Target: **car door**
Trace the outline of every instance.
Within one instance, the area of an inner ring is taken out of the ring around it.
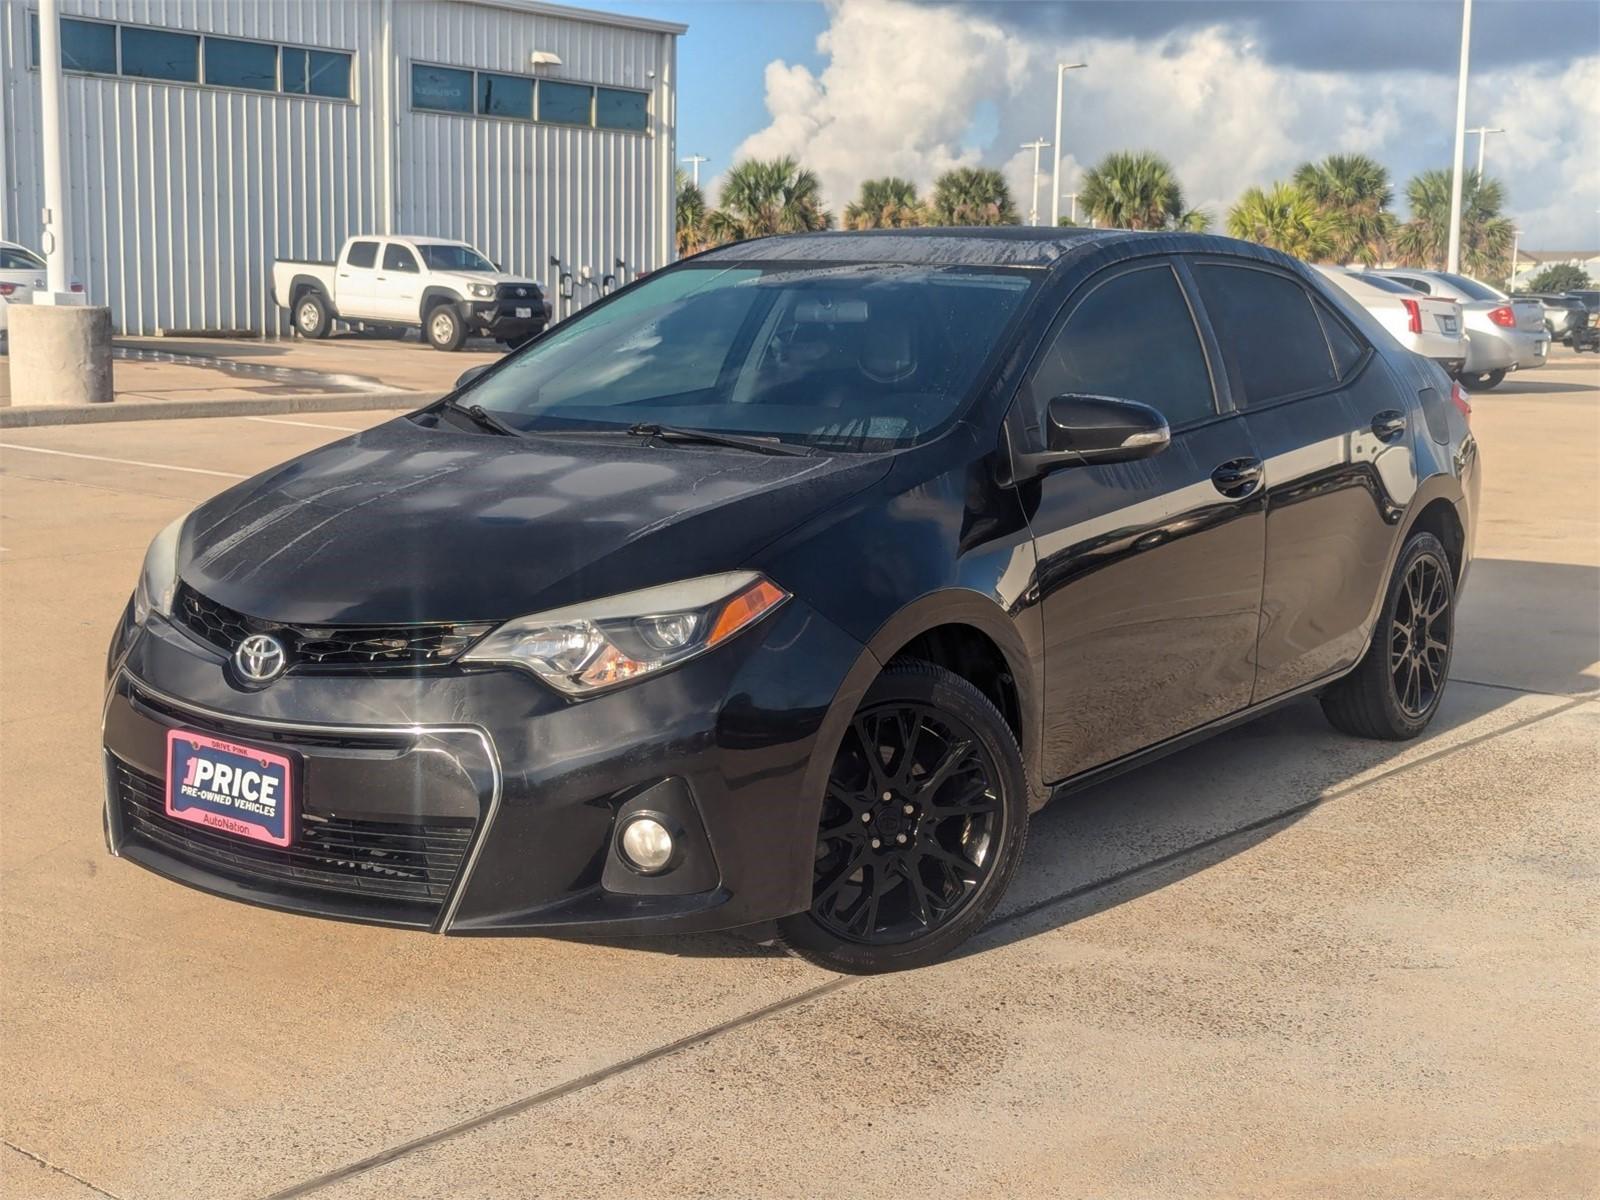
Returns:
[[[1262,581],[1265,530],[1257,458],[1244,421],[1230,411],[1220,362],[1171,260],[1158,257],[1107,269],[1079,288],[1058,316],[1017,397],[1035,422],[1053,396],[1075,392],[1107,395],[1149,403],[1168,417],[1172,443],[1153,457],[1128,463],[1066,466],[1023,488],[1038,557],[1038,582],[1045,642],[1045,773],[1053,783],[1228,715],[1250,703]]]
[[[1251,260],[1207,257],[1190,263],[1204,307],[1225,356],[1233,397],[1264,463],[1266,498],[1266,560],[1254,701],[1268,700],[1350,666],[1363,654],[1401,513],[1417,487],[1409,403],[1385,364],[1353,324],[1289,270]]]
[[[380,243],[375,240],[357,240],[349,243],[343,260],[337,267],[335,303],[342,315],[356,319],[377,315],[372,308],[374,302],[379,249]]]
[[[384,319],[415,324],[420,321],[420,306],[423,277],[420,264],[412,248],[400,243],[391,241],[384,244],[380,269],[375,277],[376,289],[373,306],[375,313]]]

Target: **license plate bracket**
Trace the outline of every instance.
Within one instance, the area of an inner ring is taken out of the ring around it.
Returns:
[[[515,317],[519,319],[529,319],[533,316],[531,307],[515,307]]]
[[[198,825],[240,838],[287,848],[293,841],[295,761],[285,753],[183,729],[172,729],[167,732],[166,755],[165,813],[171,818]]]

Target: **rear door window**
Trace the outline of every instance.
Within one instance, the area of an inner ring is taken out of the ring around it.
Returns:
[[[1040,412],[1052,397],[1071,393],[1101,395],[1143,402],[1159,410],[1174,428],[1214,415],[1216,411],[1211,377],[1194,319],[1176,274],[1167,263],[1122,272],[1095,286],[1072,308],[1049,338],[1030,382],[1030,396]]]
[[[352,243],[347,254],[347,265],[355,268],[370,269],[375,266],[377,254],[377,243],[373,241],[358,241]]]
[[[1298,281],[1268,270],[1201,261],[1193,266],[1202,298],[1236,384],[1235,402],[1242,408],[1254,408],[1286,398],[1329,388],[1337,382],[1332,356],[1309,293]]]
[[[1318,297],[1315,301],[1315,307],[1332,353],[1338,376],[1342,380],[1350,377],[1364,361],[1368,346]]]

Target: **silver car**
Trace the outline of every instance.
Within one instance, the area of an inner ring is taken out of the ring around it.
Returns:
[[[1404,347],[1436,362],[1453,376],[1461,374],[1468,355],[1469,341],[1463,321],[1461,304],[1451,299],[1419,294],[1416,290],[1396,281],[1347,268],[1317,265],[1313,268],[1365,309]]]
[[[1545,327],[1543,307],[1536,299],[1513,299],[1501,291],[1465,276],[1443,272],[1405,269],[1387,269],[1371,273],[1395,280],[1426,294],[1459,301],[1469,340],[1467,360],[1458,378],[1469,390],[1480,391],[1496,387],[1509,372],[1545,365],[1551,338]]]

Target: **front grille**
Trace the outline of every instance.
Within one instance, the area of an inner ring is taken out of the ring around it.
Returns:
[[[339,897],[422,906],[433,912],[441,906],[464,861],[477,822],[470,820],[435,819],[429,824],[393,823],[328,817],[309,810],[296,813],[296,834],[290,847],[278,847],[237,838],[166,816],[163,781],[115,760],[115,785],[125,835],[138,837],[170,855],[212,873],[243,882]]]
[[[538,289],[531,284],[502,284],[497,286],[497,298],[502,300],[537,301],[542,298]]]
[[[185,584],[180,584],[174,601],[173,616],[179,624],[201,640],[230,654],[246,635],[269,632],[284,642],[291,667],[333,668],[410,667],[440,665],[454,660],[493,626],[489,623],[396,625],[308,626],[285,625],[245,615],[209,599]]]

